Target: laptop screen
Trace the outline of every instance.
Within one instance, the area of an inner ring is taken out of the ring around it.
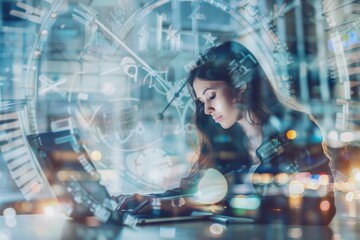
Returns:
[[[88,156],[85,150],[80,147],[74,147],[74,141],[76,136],[68,131],[62,131],[58,132],[52,132],[42,133],[38,135],[32,135],[28,136],[28,140],[33,150],[56,197],[59,202],[63,212],[68,216],[76,220],[82,221],[87,217],[93,216],[103,222],[107,221],[111,215],[111,211],[115,209],[116,205],[110,197],[106,188],[101,183],[100,175],[95,169]],[[41,143],[41,148],[37,147],[39,140]]]

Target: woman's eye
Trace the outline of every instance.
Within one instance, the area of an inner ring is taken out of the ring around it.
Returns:
[[[215,99],[216,95],[214,94],[209,96],[208,95],[208,99],[213,100],[211,99]]]

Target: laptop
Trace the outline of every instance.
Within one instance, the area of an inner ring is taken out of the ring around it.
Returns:
[[[101,222],[107,222],[110,218],[117,205],[111,198],[106,188],[100,184],[100,175],[96,170],[85,150],[80,147],[77,143],[76,135],[68,130],[63,131],[42,133],[35,135],[31,135],[27,136],[29,144],[34,152],[52,190],[61,207],[61,210],[69,217],[80,222],[85,222],[87,217],[94,217]]]
[[[85,222],[90,218],[94,218],[103,223],[123,224],[132,226],[136,225],[195,220],[209,220],[224,223],[251,223],[260,220],[266,222],[280,221],[286,223],[305,221],[304,212],[319,208],[319,204],[322,199],[318,195],[312,196],[304,196],[302,205],[298,208],[292,208],[287,195],[277,193],[283,188],[287,188],[286,184],[280,188],[275,184],[276,191],[271,195],[260,197],[253,194],[248,188],[243,188],[245,184],[238,184],[239,188],[231,190],[233,196],[227,195],[228,199],[233,199],[233,209],[231,202],[224,212],[217,213],[208,206],[204,205],[198,208],[191,203],[194,196],[182,195],[167,197],[152,197],[138,205],[134,209],[121,211],[117,210],[118,204],[112,199],[107,190],[101,183],[100,175],[96,170],[85,150],[77,144],[78,140],[76,134],[67,130],[52,132],[28,136],[28,140],[51,187],[65,214],[76,221]],[[325,220],[320,216],[312,222],[321,223]],[[293,217],[290,213],[294,212],[299,214],[299,209],[301,213],[300,217]]]
[[[78,222],[86,223],[89,218],[95,218],[100,222],[133,226],[138,225],[195,220],[205,220],[224,221],[224,219],[209,212],[203,211],[197,211],[189,207],[186,203],[192,196],[186,195],[181,195],[166,197],[151,197],[137,206],[133,209],[120,211],[117,210],[118,205],[110,196],[105,186],[101,185],[100,177],[85,150],[76,144],[77,140],[76,135],[67,130],[63,131],[42,133],[28,136],[29,143],[32,148],[63,211],[67,216]]]

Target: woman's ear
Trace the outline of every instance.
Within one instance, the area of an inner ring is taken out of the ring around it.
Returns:
[[[243,103],[241,104],[245,103],[245,93],[247,88],[246,83],[244,85],[239,88],[234,89],[234,102],[239,103]]]
[[[241,92],[241,94],[245,92],[247,88],[247,83],[246,85],[245,81],[241,81],[239,84],[239,89],[238,87],[240,94]]]
[[[247,88],[247,84],[243,81],[241,81],[235,90],[235,97],[237,101],[242,101],[240,100],[244,99],[243,93],[244,94],[246,92]]]

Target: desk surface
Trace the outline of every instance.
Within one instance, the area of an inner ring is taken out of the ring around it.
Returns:
[[[116,239],[144,239],[146,240],[159,239],[245,239],[249,240],[256,239],[314,239],[319,240],[325,239],[338,240],[342,239],[351,240],[360,239],[360,221],[348,218],[344,219],[335,218],[329,226],[293,226],[278,224],[267,225],[249,224],[236,224],[224,225],[208,221],[192,221],[141,226],[133,228],[124,226],[106,225],[102,225],[98,227],[89,227],[83,224],[77,223],[60,215],[56,216],[36,215],[18,215],[11,219],[0,217],[0,240],[35,239],[39,240],[46,239],[54,240],[59,239],[97,239],[101,240]]]

